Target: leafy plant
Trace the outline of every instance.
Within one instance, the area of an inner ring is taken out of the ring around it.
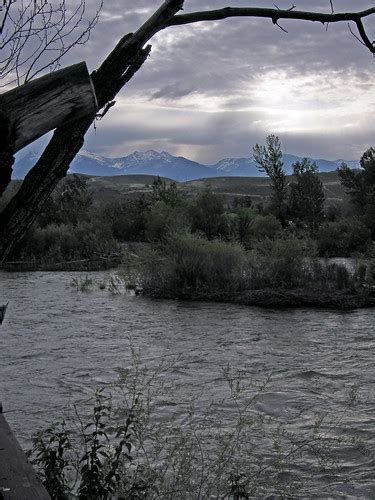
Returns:
[[[70,431],[66,430],[65,420],[59,422],[55,422],[48,428],[42,432],[37,432],[33,437],[33,447],[32,452],[34,456],[33,461],[37,467],[43,484],[53,499],[60,500],[66,500],[71,490],[67,472],[72,469],[69,454],[72,448],[70,437]]]
[[[227,498],[232,499],[261,498],[271,495],[290,497],[309,493],[310,480],[318,470],[337,475],[341,472],[335,451],[338,446],[354,447],[367,452],[361,441],[351,437],[344,421],[355,408],[359,398],[358,387],[351,388],[348,401],[340,414],[317,414],[310,429],[303,433],[296,433],[287,423],[270,417],[261,410],[262,393],[269,388],[273,378],[269,377],[259,384],[248,372],[224,366],[221,376],[225,388],[216,399],[207,400],[207,395],[196,394],[191,396],[189,402],[182,400],[172,381],[172,374],[181,362],[181,358],[162,362],[155,367],[143,362],[132,346],[133,364],[126,369],[118,369],[118,379],[112,388],[112,397],[105,396],[102,389],[96,392],[91,418],[86,422],[76,409],[75,416],[79,423],[78,433],[49,429],[34,438],[34,451],[35,461],[53,498],[68,498],[64,494],[79,499],[109,499],[115,496],[132,500],[145,499]],[[164,408],[167,397],[169,402],[168,408],[178,408],[178,414],[168,411],[168,418],[160,418],[160,404]],[[306,463],[311,474],[310,478],[300,472]],[[76,471],[76,478],[70,473]]]

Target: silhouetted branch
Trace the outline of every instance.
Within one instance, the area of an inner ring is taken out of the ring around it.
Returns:
[[[268,8],[244,7],[227,7],[222,9],[194,12],[186,14],[177,15],[169,19],[165,27],[185,25],[199,22],[225,20],[223,19],[238,17],[249,17],[268,18],[272,20],[273,24],[280,26],[278,23],[281,19],[288,20],[302,20],[322,23],[353,22],[357,25],[360,37],[367,48],[373,53],[375,53],[375,47],[368,37],[365,30],[362,20],[365,18],[375,14],[375,7],[363,11],[344,13],[335,13],[333,9],[333,4],[331,4],[333,12],[329,13],[302,11],[298,11],[293,9],[281,9],[277,8],[273,9]]]

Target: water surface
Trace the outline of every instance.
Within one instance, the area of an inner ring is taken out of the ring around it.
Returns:
[[[270,415],[283,418],[297,429],[310,425],[317,410],[340,413],[351,387],[357,384],[367,400],[358,406],[350,422],[351,431],[366,442],[371,451],[365,457],[343,446],[341,457],[346,468],[357,480],[355,489],[349,484],[329,485],[324,477],[316,477],[316,492],[330,491],[332,495],[346,494],[364,498],[375,498],[375,460],[372,452],[375,442],[375,355],[374,310],[339,312],[328,310],[269,310],[227,304],[156,301],[126,295],[114,296],[96,287],[90,293],[77,293],[68,285],[75,273],[0,273],[0,303],[10,301],[4,325],[0,328],[0,395],[9,422],[24,446],[28,446],[31,434],[62,413],[68,402],[87,399],[95,386],[112,382],[116,378],[114,368],[129,366],[131,355],[128,341],[141,353],[143,362],[153,364],[167,357],[175,358],[180,356],[172,374],[184,406],[195,391],[204,389],[202,398],[218,397],[223,389],[223,368],[228,364],[247,371],[260,380],[272,373],[271,383],[259,399],[259,407]],[[159,412],[166,417],[170,409],[167,404]],[[90,273],[99,282],[104,273]]]

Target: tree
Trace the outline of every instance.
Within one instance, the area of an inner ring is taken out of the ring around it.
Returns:
[[[48,69],[52,70],[60,67],[61,60],[71,49],[88,41],[92,30],[96,24],[103,4],[103,0],[98,0],[98,7],[92,18],[85,20],[86,6],[86,0],[78,0],[72,4],[69,0],[25,0],[19,3],[14,0],[2,0],[0,23],[0,79],[4,85],[8,83],[21,83],[29,81],[41,72]]]
[[[178,14],[184,5],[184,0],[165,0],[156,12],[137,30],[124,36],[98,69],[91,74],[98,101],[98,109],[102,109],[101,116],[105,114],[112,105],[116,95],[134,76],[146,60],[151,50],[151,46],[146,44],[156,33],[167,28],[205,21],[216,21],[231,17],[258,17],[270,19],[277,26],[282,19],[302,20],[322,23],[351,22],[355,24],[358,32],[357,38],[374,54],[375,47],[365,30],[363,19],[375,14],[375,7],[360,12],[342,13],[331,12],[327,13],[298,11],[294,7],[289,9],[245,7],[209,10],[183,14]],[[61,178],[66,175],[70,164],[82,146],[85,134],[96,118],[96,113],[92,113],[90,116],[78,119],[67,127],[63,126],[58,127],[42,155],[28,174],[19,190],[0,215],[0,262],[5,259],[12,246],[27,230]]]
[[[206,187],[203,191],[199,193],[192,208],[192,227],[193,231],[200,231],[209,239],[220,238],[227,235],[228,230],[227,221],[225,214],[224,203],[223,197],[218,194],[214,193],[210,187]]]
[[[375,148],[370,148],[361,157],[360,162],[361,170],[355,170],[351,169],[344,163],[337,169],[341,184],[345,187],[347,193],[350,197],[353,204],[361,215],[365,213],[368,200],[369,193],[372,187],[375,186]]]
[[[45,205],[37,219],[40,226],[43,227],[50,223],[63,224],[71,224],[76,227],[78,222],[87,219],[88,213],[92,205],[92,196],[88,189],[87,178],[74,174],[65,179],[58,185]]]
[[[251,208],[241,207],[236,211],[236,224],[237,234],[238,240],[241,245],[244,244],[247,239],[251,234],[252,225],[255,218],[257,214],[256,210]]]
[[[289,212],[292,219],[298,224],[307,224],[311,231],[316,230],[323,219],[324,213],[324,205],[325,199],[322,182],[318,176],[318,168],[315,162],[311,162],[309,159],[306,158],[293,164],[294,181],[290,184]]]
[[[263,146],[256,144],[253,149],[253,155],[255,160],[259,166],[259,171],[266,173],[271,181],[272,194],[271,203],[271,210],[284,226],[286,222],[286,218],[287,204],[286,206],[287,188],[286,175],[283,168],[283,164],[281,146],[279,138],[274,135],[269,135],[266,140],[266,146]]]
[[[179,202],[181,197],[178,191],[177,184],[173,182],[168,183],[159,177],[152,182],[152,200],[154,203],[158,201],[162,201],[168,206],[174,208]]]
[[[350,169],[344,162],[338,169],[338,174],[342,185],[346,188],[346,192],[350,197],[352,203],[355,207],[358,214],[363,216],[366,224],[371,230],[373,238],[375,235],[375,221],[374,217],[375,211],[375,148],[369,148],[362,156],[360,162],[361,170],[356,170]]]

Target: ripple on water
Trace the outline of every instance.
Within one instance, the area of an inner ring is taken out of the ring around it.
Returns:
[[[375,498],[375,463],[373,452],[375,441],[375,334],[374,326],[375,310],[340,312],[321,310],[266,310],[226,304],[150,301],[138,297],[110,296],[107,292],[96,289],[89,293],[76,293],[68,286],[75,273],[0,273],[0,302],[9,300],[10,304],[0,335],[0,394],[6,409],[15,410],[7,417],[23,443],[28,444],[30,434],[64,411],[68,401],[87,400],[94,386],[110,384],[116,377],[115,367],[128,367],[131,359],[131,344],[139,351],[145,366],[155,367],[163,360],[174,361],[170,382],[177,388],[179,400],[167,399],[160,401],[158,418],[167,420],[172,414],[182,419],[193,398],[199,394],[197,408],[201,410],[212,399],[218,401],[228,392],[223,370],[228,364],[256,380],[265,381],[269,375],[271,380],[256,400],[257,407],[274,417],[284,417],[294,430],[307,431],[316,417],[317,408],[339,415],[353,385],[359,385],[365,400],[359,404],[353,418],[348,418],[350,432],[372,446],[369,454],[361,458],[345,446],[339,450],[345,469],[363,481],[356,493],[350,487],[316,472],[316,491],[320,492],[329,482],[335,498],[340,494]],[[229,426],[233,407],[227,402],[224,409]],[[92,273],[93,279],[102,280],[103,273]],[[255,391],[249,390],[249,399]]]

